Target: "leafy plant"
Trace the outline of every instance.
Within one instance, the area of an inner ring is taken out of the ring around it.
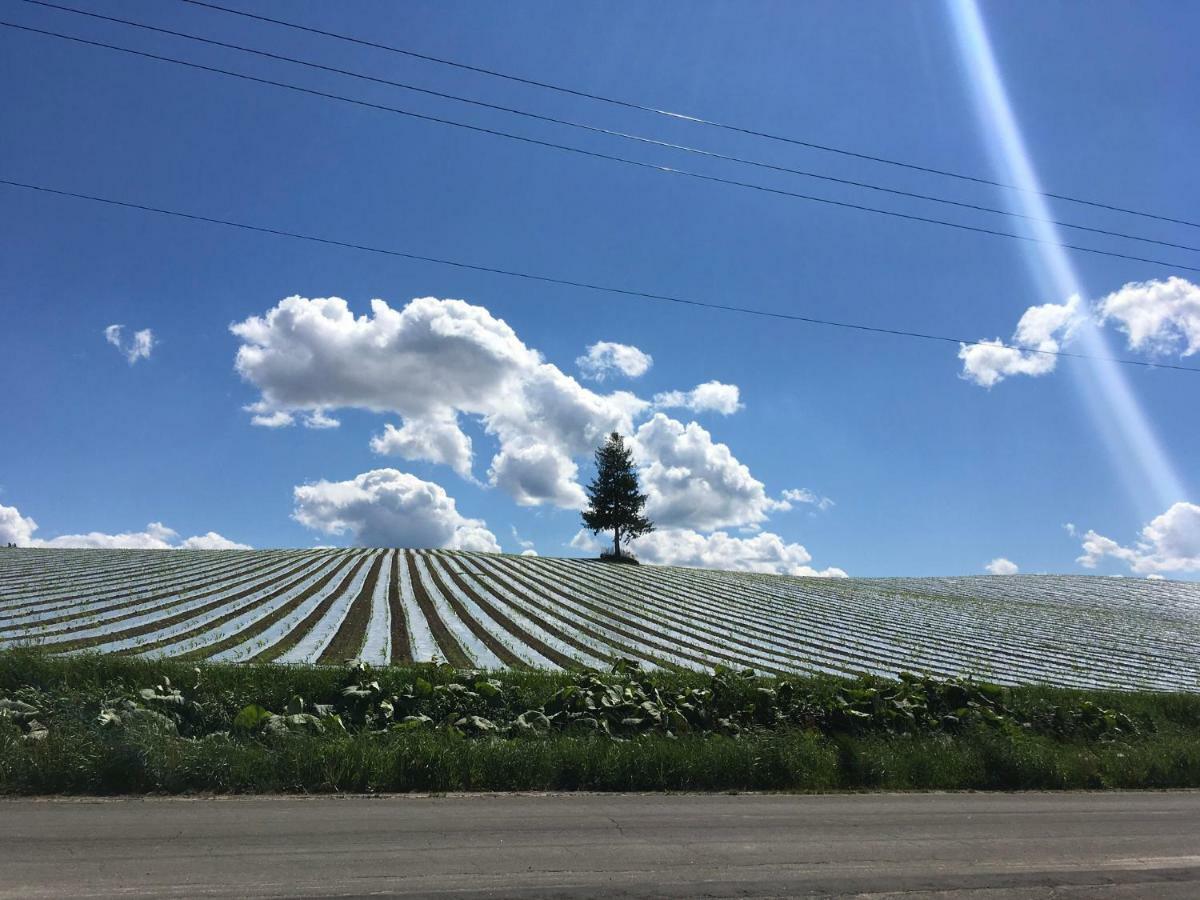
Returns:
[[[47,728],[38,720],[39,710],[34,705],[18,700],[0,698],[0,726],[8,725],[18,730],[23,740],[32,741],[38,741],[45,740],[49,733]]]

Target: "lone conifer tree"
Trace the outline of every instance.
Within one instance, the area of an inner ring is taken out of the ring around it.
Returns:
[[[613,432],[595,454],[597,472],[595,477],[588,486],[589,508],[582,512],[583,524],[595,534],[607,530],[613,530],[614,557],[621,557],[621,543],[654,530],[654,524],[641,514],[647,497],[639,491],[639,485],[631,454],[619,433]]]

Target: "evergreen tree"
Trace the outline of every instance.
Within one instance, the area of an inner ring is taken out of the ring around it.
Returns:
[[[613,432],[595,454],[597,474],[588,487],[589,507],[581,513],[584,526],[596,534],[610,529],[613,533],[614,556],[621,557],[621,543],[653,531],[655,526],[641,513],[647,498],[641,493],[631,451],[626,446],[621,435]]]

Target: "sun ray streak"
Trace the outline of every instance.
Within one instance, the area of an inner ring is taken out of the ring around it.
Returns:
[[[1116,364],[1106,359],[1110,354],[1105,336],[1089,315],[1075,333],[1090,358],[1070,367],[1092,418],[1136,507],[1141,511],[1160,510],[1185,497],[1182,483],[1127,379]],[[994,168],[1023,190],[1008,199],[1015,210],[1040,220],[1052,217],[1010,101],[976,0],[946,0],[961,60]],[[1090,297],[1063,246],[1057,227],[1048,222],[1027,220],[1024,227],[1044,242],[1025,248],[1025,258],[1041,296],[1039,301],[1061,302],[1074,295]]]

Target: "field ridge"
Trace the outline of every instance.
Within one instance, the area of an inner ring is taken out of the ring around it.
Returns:
[[[1047,683],[1065,687],[1200,691],[1200,583],[1075,575],[1039,575],[826,579],[652,566],[610,566],[595,561],[438,550],[346,549],[234,551],[8,549],[0,551],[0,649],[34,644],[54,653],[113,652],[148,657],[329,663],[355,658],[377,663],[439,660],[476,668],[582,669],[603,667],[622,657],[637,658],[647,669],[708,670],[718,665],[753,669],[762,674],[897,674],[906,670],[943,677],[968,675],[1000,684]]]

